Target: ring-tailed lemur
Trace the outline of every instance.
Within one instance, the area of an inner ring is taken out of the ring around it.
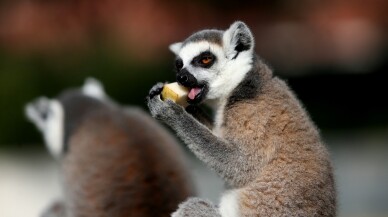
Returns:
[[[182,42],[173,44],[170,48],[177,56],[176,61],[177,81],[189,89],[188,100],[191,105],[186,110],[169,100],[161,101],[159,94],[164,86],[160,82],[151,89],[148,99],[148,105],[152,116],[164,122],[171,127],[196,155],[201,160],[218,173],[230,187],[223,195],[218,207],[203,199],[193,198],[181,204],[172,217],[195,216],[208,217],[220,216],[224,217],[253,216],[336,216],[336,196],[332,168],[327,150],[320,137],[319,132],[298,100],[285,82],[273,76],[271,70],[254,52],[254,39],[248,27],[242,22],[234,22],[227,31],[211,30],[203,30],[192,35]],[[195,105],[202,102],[212,102],[215,106],[214,125],[209,128],[211,121],[199,122],[204,119],[201,110]]]
[[[81,89],[72,89],[65,91],[56,99],[40,98],[26,105],[26,115],[38,128],[43,134],[47,147],[60,163],[63,180],[63,187],[64,195],[63,200],[52,205],[42,216],[110,216],[114,217],[129,216],[149,217],[160,216],[168,216],[188,197],[193,195],[193,186],[183,158],[183,152],[173,137],[153,119],[142,110],[132,107],[121,107],[108,98],[99,82],[90,78]]]

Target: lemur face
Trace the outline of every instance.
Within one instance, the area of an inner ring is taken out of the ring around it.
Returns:
[[[82,103],[79,99],[75,99],[74,95],[97,99],[100,100],[105,98],[105,93],[101,84],[96,79],[89,78],[86,81],[84,86],[79,90],[69,91],[69,93],[64,93],[59,99],[50,99],[46,97],[40,97],[27,104],[25,108],[25,113],[28,119],[35,124],[38,129],[42,134],[46,145],[52,155],[57,158],[61,156],[64,150],[66,121],[69,122],[69,117],[65,117],[67,113],[66,108],[74,107],[76,103]],[[66,103],[62,98],[66,98]],[[72,99],[74,99],[72,103]],[[67,105],[72,104],[74,105]]]
[[[178,83],[189,88],[188,102],[192,104],[196,104],[208,99],[218,99],[227,97],[230,93],[239,83],[243,79],[245,75],[251,68],[253,53],[253,37],[247,26],[241,22],[234,22],[227,31],[211,30],[206,30],[200,31],[192,35],[183,42],[173,44],[169,47],[177,56],[175,61],[176,75]]]

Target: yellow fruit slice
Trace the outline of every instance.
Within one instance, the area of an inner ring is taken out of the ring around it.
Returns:
[[[161,94],[163,100],[169,99],[178,104],[185,107],[188,105],[187,101],[188,89],[185,87],[180,85],[176,82],[168,84],[165,85]]]

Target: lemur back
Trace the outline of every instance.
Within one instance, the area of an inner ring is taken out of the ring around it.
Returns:
[[[177,55],[176,62],[177,81],[189,90],[188,99],[189,106],[185,109],[169,100],[163,101],[159,96],[164,84],[158,83],[151,89],[148,99],[148,105],[152,116],[168,124],[187,145],[196,156],[222,177],[230,188],[223,194],[218,207],[206,200],[198,198],[192,198],[181,204],[178,210],[174,212],[173,217],[196,216],[207,217],[214,216],[218,217],[285,216],[336,216],[336,194],[333,174],[328,151],[321,139],[318,131],[299,101],[285,82],[272,74],[272,70],[254,53],[254,39],[248,27],[243,22],[235,22],[226,31],[214,30],[203,30],[195,33],[182,42],[171,44],[170,49]],[[215,112],[214,119],[208,119],[198,104],[202,103],[212,104]]]
[[[244,80],[231,96],[225,107],[223,122],[220,131],[225,139],[242,145],[238,147],[244,156],[257,155],[248,159],[252,160],[246,164],[245,171],[234,177],[223,177],[228,183],[237,188],[242,188],[238,194],[240,211],[240,216],[309,216],[313,214],[319,216],[334,216],[336,200],[333,175],[328,153],[316,128],[299,102],[284,81],[272,75],[271,70],[263,63],[257,60],[257,70],[253,70],[247,74],[245,81],[253,80],[256,75],[260,81],[260,85],[256,87],[244,85]],[[246,88],[252,88],[251,91],[257,93],[250,96],[241,94],[249,92]],[[260,207],[260,215],[254,208]],[[245,99],[241,100],[243,95]]]
[[[91,112],[89,117],[80,127],[69,141],[69,151],[83,154],[69,154],[63,158],[63,171],[67,197],[67,203],[74,212],[72,216],[90,216],[90,213],[99,213],[103,216],[168,216],[177,206],[181,202],[193,193],[189,178],[182,157],[183,153],[178,149],[174,140],[140,110],[134,110],[125,113],[118,111],[101,111]]]
[[[63,143],[57,158],[60,164],[63,180],[63,201],[56,204],[42,216],[107,216],[111,217],[130,216],[142,217],[167,216],[176,209],[178,204],[194,194],[193,185],[190,179],[182,151],[173,137],[163,128],[140,109],[132,107],[124,108],[116,104],[106,97],[102,99],[92,97],[78,90],[72,90],[63,92],[57,99],[51,100],[40,98],[27,106],[27,114],[45,135],[54,133],[45,125],[52,119],[58,119],[58,125],[63,119]],[[57,102],[63,111],[63,118],[55,118],[59,113],[52,109],[52,102]],[[51,146],[50,140],[46,139],[47,145]],[[52,112],[51,116],[46,114]]]

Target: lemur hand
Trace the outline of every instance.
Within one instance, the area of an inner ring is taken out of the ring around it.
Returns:
[[[162,101],[160,97],[160,92],[162,91],[164,83],[159,83],[157,84],[151,88],[149,95],[147,98],[147,104],[149,108],[151,114],[154,118],[167,122],[175,120],[182,114],[185,112],[183,108],[172,101],[167,99],[166,101]]]
[[[152,99],[153,97],[154,99],[154,96],[160,95],[162,91],[165,84],[166,83],[159,82],[153,86],[149,92],[149,96],[148,97]]]

